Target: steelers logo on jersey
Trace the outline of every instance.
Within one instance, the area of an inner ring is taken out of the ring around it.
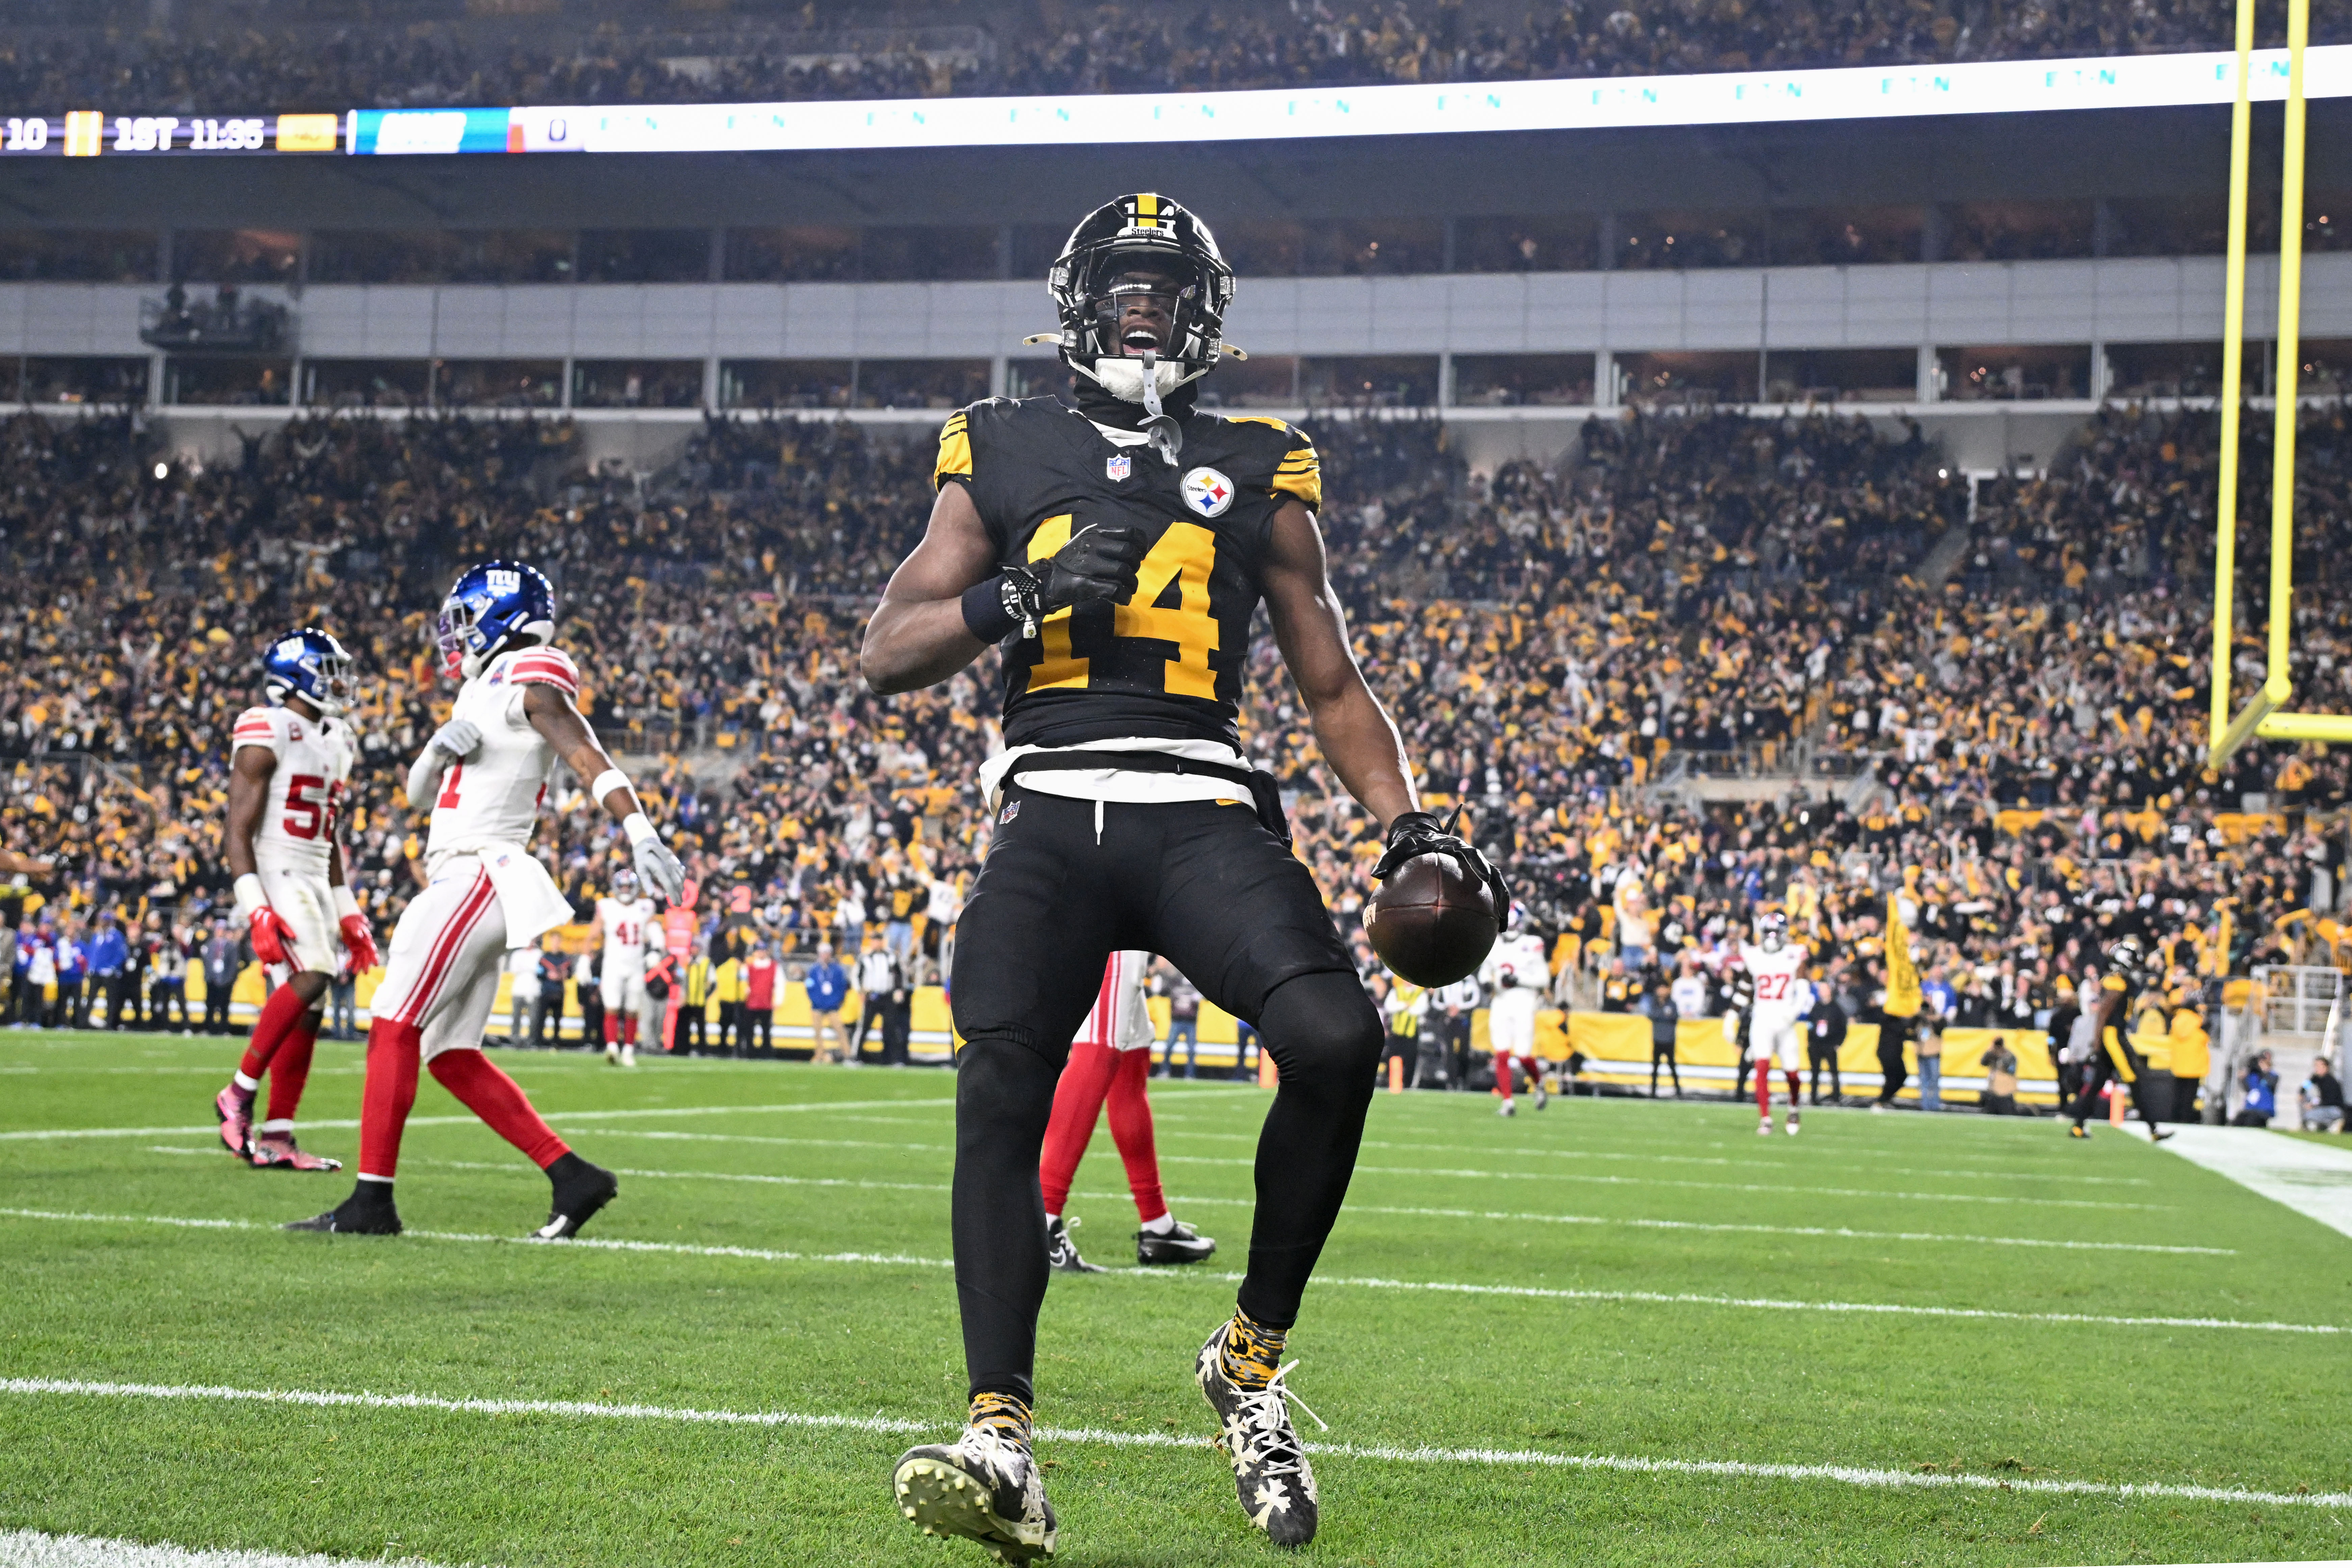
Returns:
[[[1234,487],[1226,475],[1213,468],[1195,468],[1184,475],[1181,482],[1181,491],[1187,505],[1202,516],[1213,518],[1221,515],[1230,508],[1234,497]]]

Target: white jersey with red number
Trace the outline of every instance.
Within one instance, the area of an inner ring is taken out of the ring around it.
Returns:
[[[327,876],[338,810],[352,770],[355,750],[349,728],[337,719],[308,720],[283,707],[256,707],[240,715],[234,731],[234,749],[255,747],[268,751],[275,759],[266,805],[254,837],[254,850],[258,868]]]
[[[1801,976],[1811,959],[1805,944],[1790,940],[1770,952],[1757,944],[1742,944],[1741,963],[1754,981],[1753,1016],[1759,1018],[1790,1019],[1804,1012],[1811,1004],[1810,987]]]
[[[452,763],[444,773],[430,820],[426,856],[428,872],[437,858],[454,854],[529,843],[556,760],[554,750],[524,716],[524,695],[529,685],[543,682],[576,698],[580,683],[574,662],[559,649],[542,647],[499,655],[460,688],[452,714],[478,726],[482,739],[472,758]]]
[[[628,902],[610,898],[598,900],[595,914],[604,932],[600,968],[605,975],[643,977],[647,967],[646,938],[657,917],[653,900],[642,897]]]
[[[1145,996],[1145,983],[1152,955],[1145,951],[1119,950],[1109,954],[1096,1002],[1073,1040],[1073,1044],[1106,1047],[1117,1050],[1150,1049],[1154,1040],[1154,1031]]]

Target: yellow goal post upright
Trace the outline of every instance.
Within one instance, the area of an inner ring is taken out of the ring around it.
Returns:
[[[2279,248],[2268,642],[2263,685],[2236,715],[2231,714],[2234,581],[2243,358],[2246,217],[2250,197],[2251,88],[2255,0],[2237,0],[2236,52],[2226,268],[2209,765],[2217,768],[2250,738],[2335,742],[2352,741],[2352,716],[2280,711],[2293,692],[2290,668],[2293,602],[2294,494],[2300,349],[2299,321],[2305,145],[2305,69],[2311,0],[2288,0],[2287,55],[2288,80],[2284,105]]]

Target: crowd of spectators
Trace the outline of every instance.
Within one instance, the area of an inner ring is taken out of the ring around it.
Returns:
[[[2343,752],[2257,743],[2216,773],[2204,767],[2213,416],[2109,408],[2036,478],[1967,489],[1916,428],[1716,411],[1594,417],[1559,459],[1470,473],[1439,424],[1401,416],[1322,421],[1327,531],[1360,658],[1397,718],[1432,798],[1464,805],[1559,959],[1556,994],[1580,1006],[1645,1006],[1680,974],[1716,977],[1759,905],[1780,906],[1824,954],[1823,986],[1858,1009],[1873,995],[1889,894],[1905,902],[1923,971],[1958,1024],[2047,1017],[2121,933],[2158,945],[2180,984],[2266,963],[2336,963],[2350,768]],[[568,422],[532,418],[308,416],[212,468],[176,468],[129,416],[54,423],[26,415],[0,429],[0,844],[53,862],[23,880],[41,900],[18,952],[50,964],[66,1018],[99,1008],[120,973],[91,961],[105,933],[186,968],[205,963],[228,882],[221,850],[226,737],[256,693],[256,648],[288,624],[330,626],[362,662],[361,763],[344,821],[353,886],[383,923],[414,889],[421,826],[397,800],[397,779],[448,698],[427,655],[428,614],[461,563],[496,554],[534,560],[556,577],[587,710],[669,824],[713,920],[755,923],[791,965],[816,951],[893,952],[908,979],[931,978],[988,838],[969,779],[998,741],[989,661],[937,689],[884,701],[865,693],[854,672],[861,617],[927,515],[930,454],[842,422],[715,419],[659,474],[592,469]],[[1289,793],[1298,847],[1370,969],[1359,920],[1378,835],[1326,770],[1269,638],[1245,677],[1244,742]],[[2305,413],[2294,680],[2303,704],[2352,710],[2352,624],[2339,584],[2352,516],[2330,483],[2347,413],[2336,404]],[[559,794],[539,847],[584,914],[622,848],[576,786]],[[1795,791],[1743,804],[1699,804],[1688,786],[1693,765],[1801,778]],[[2261,626],[2262,527],[2243,530],[2241,627]],[[2252,452],[2242,514],[2266,519],[2265,461]],[[2267,673],[2252,636],[2237,657],[2241,696]]]
[[[12,102],[53,108],[98,102],[111,111],[226,112],[409,106],[730,101],[1337,86],[1376,83],[1591,77],[2227,48],[2234,11],[2218,0],[1571,0],[1528,9],[1452,0],[1388,0],[1362,5],[1299,0],[1278,5],[1127,4],[1071,7],[1046,24],[1009,5],[986,16],[967,39],[941,45],[919,33],[735,30],[718,37],[681,34],[673,19],[652,16],[633,28],[613,24],[557,46],[539,35],[436,26],[355,25],[291,37],[233,27],[170,35],[43,29],[0,51],[0,89]],[[2352,37],[2352,5],[2326,0],[2314,6],[2314,42]]]

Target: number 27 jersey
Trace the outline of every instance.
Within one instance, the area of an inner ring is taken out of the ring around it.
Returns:
[[[277,761],[268,785],[268,795],[253,841],[257,861],[277,868],[327,876],[337,814],[352,769],[354,748],[349,729],[338,719],[308,720],[281,706],[247,709],[236,722],[233,748],[257,747],[270,752]]]
[[[1140,528],[1148,549],[1128,603],[1083,605],[1045,616],[1034,639],[1016,632],[1003,645],[1006,745],[1068,746],[1121,738],[1197,739],[1238,747],[1238,703],[1274,513],[1294,498],[1311,510],[1321,505],[1319,464],[1309,438],[1280,420],[1190,415],[1181,419],[1182,444],[1173,467],[1150,445],[1115,445],[1080,412],[1054,398],[976,403],[950,418],[942,431],[935,483],[965,483],[1003,565],[1027,564],[1052,555],[1087,525],[1129,524]]]

